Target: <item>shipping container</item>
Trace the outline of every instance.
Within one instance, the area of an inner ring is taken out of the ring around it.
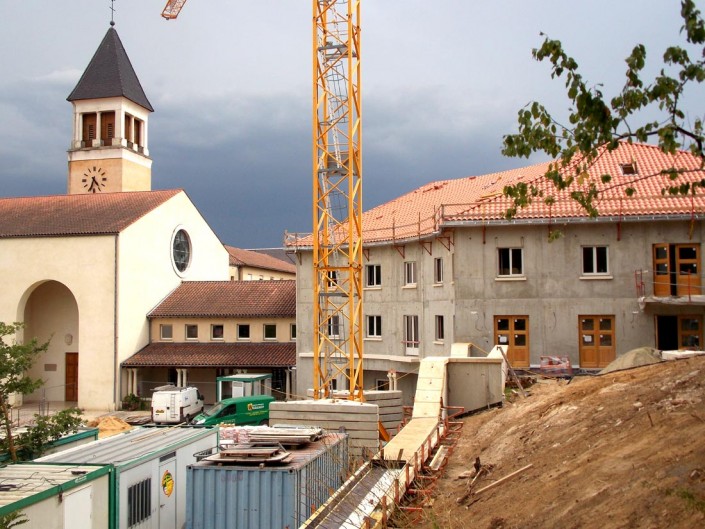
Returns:
[[[289,448],[290,458],[287,462],[277,465],[252,465],[219,463],[205,460],[187,467],[187,486],[186,529],[293,529],[298,527],[341,486],[347,476],[348,462],[348,439],[345,433],[328,433],[318,440],[298,448]]]
[[[23,529],[113,529],[109,513],[109,503],[111,479],[114,470],[112,465],[94,465],[54,464],[30,462],[11,465],[0,468],[0,518],[18,512],[26,522],[21,525]]]
[[[181,529],[185,522],[186,466],[197,461],[196,454],[207,452],[217,446],[217,430],[209,428],[179,427],[141,427],[37,460],[43,462],[79,463],[84,464],[111,464],[115,467],[113,488],[114,492],[110,499],[111,515],[115,529]]]

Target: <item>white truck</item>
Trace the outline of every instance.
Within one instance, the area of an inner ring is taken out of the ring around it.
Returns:
[[[152,421],[157,424],[166,423],[179,423],[188,422],[194,417],[202,412],[204,408],[204,402],[203,397],[196,387],[179,387],[171,385],[156,387],[152,396],[151,415]]]

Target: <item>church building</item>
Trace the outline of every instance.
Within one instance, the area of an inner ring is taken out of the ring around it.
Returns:
[[[30,374],[45,383],[30,400],[76,401],[80,408],[112,410],[118,408],[126,382],[120,372],[120,364],[150,343],[148,313],[184,281],[229,281],[229,253],[183,190],[151,190],[151,162],[149,155],[149,114],[153,111],[115,29],[112,24],[68,100],[73,104],[73,135],[68,153],[67,195],[0,199],[0,322],[25,322],[24,334],[16,339],[37,337],[40,342],[50,341],[49,350],[38,359]]]

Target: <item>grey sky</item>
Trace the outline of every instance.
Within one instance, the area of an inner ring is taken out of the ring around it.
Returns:
[[[426,182],[482,174],[528,164],[527,160],[505,159],[500,154],[502,135],[515,131],[516,112],[531,100],[540,100],[558,113],[567,107],[562,81],[550,80],[548,65],[533,61],[530,50],[542,43],[541,31],[561,41],[578,62],[586,79],[604,83],[604,92],[612,96],[621,85],[625,68],[623,60],[638,41],[646,44],[649,57],[658,66],[663,49],[677,40],[681,22],[677,0],[434,0],[362,0],[363,202],[364,210],[390,200]],[[311,0],[189,0],[176,22],[159,17],[165,0],[116,0],[115,26],[155,111],[150,118],[150,153],[153,159],[153,189],[183,187],[224,243],[246,248],[280,246],[285,230],[311,232]],[[0,0],[0,196],[26,196],[66,192],[66,153],[71,135],[71,105],[65,101],[110,25],[109,0]]]

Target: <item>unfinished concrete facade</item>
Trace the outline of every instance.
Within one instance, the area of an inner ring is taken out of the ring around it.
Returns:
[[[502,217],[507,204],[501,192],[503,185],[526,178],[540,178],[547,164],[494,175],[433,183],[365,213],[364,363],[366,388],[383,388],[389,370],[396,371],[398,389],[403,391],[405,404],[411,404],[420,358],[449,355],[454,342],[470,342],[487,352],[496,344],[507,345],[509,360],[515,368],[539,367],[542,356],[566,356],[574,367],[593,369],[605,366],[618,355],[644,345],[666,350],[702,346],[703,299],[700,295],[702,226],[700,220],[704,200],[699,197],[672,197],[659,193],[664,181],[658,171],[670,163],[658,149],[645,145],[628,145],[610,154],[613,174],[621,170],[622,159],[635,160],[641,174],[652,174],[648,187],[642,183],[634,198],[618,197],[611,203],[604,197],[599,217],[591,218],[576,205],[558,199],[553,207],[536,202],[509,222]],[[297,304],[298,393],[310,387],[312,368],[312,281],[310,251],[298,245]],[[405,227],[399,219],[403,215],[410,220]],[[648,181],[629,179],[631,186]]]

